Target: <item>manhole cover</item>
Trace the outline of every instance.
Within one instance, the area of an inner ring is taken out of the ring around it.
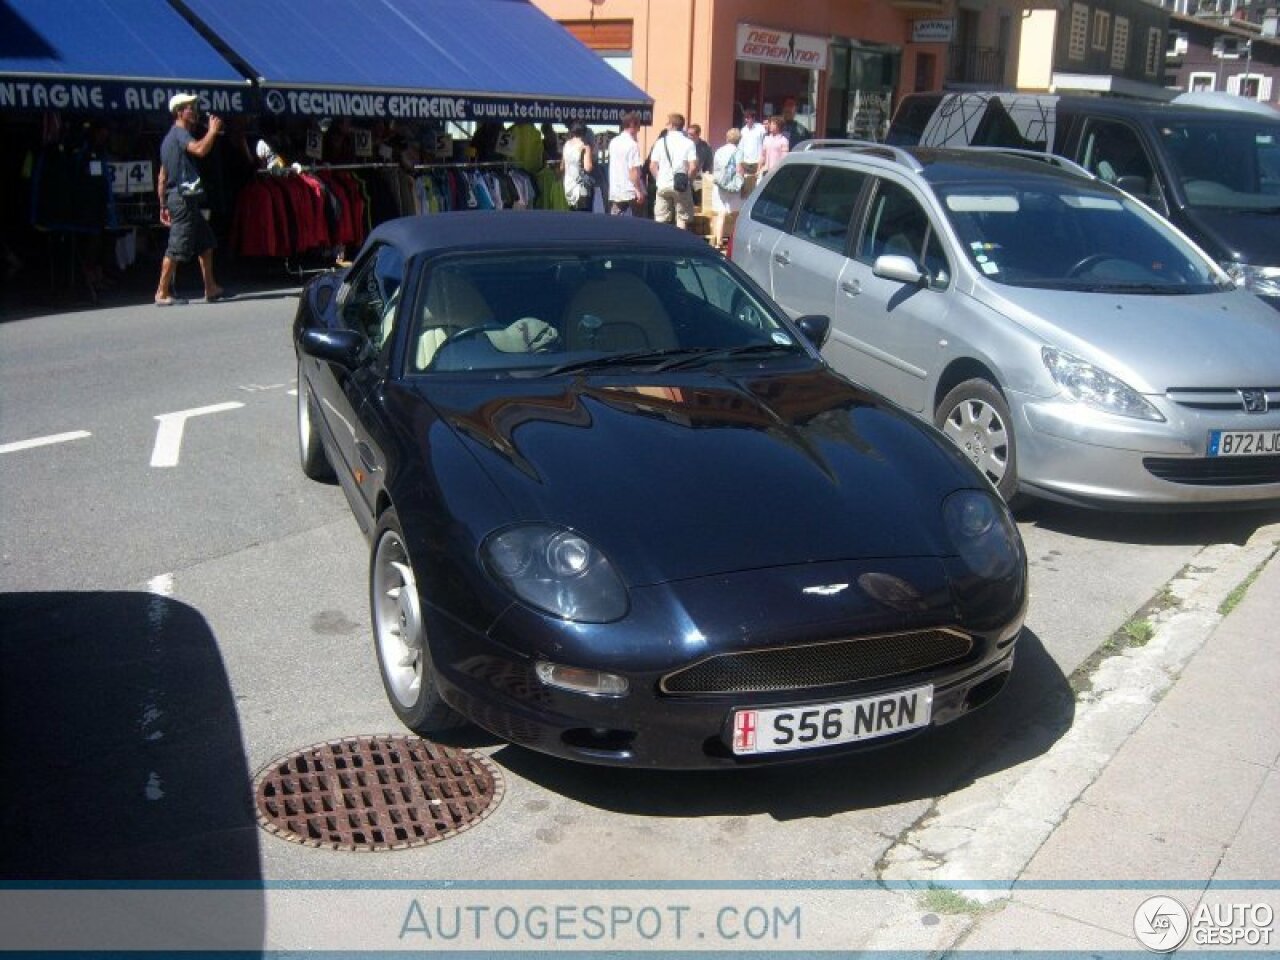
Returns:
[[[407,736],[388,735],[355,737],[308,747],[270,763],[256,778],[255,793],[258,820],[267,831],[293,842],[342,850],[391,850],[423,845],[450,837],[486,817],[499,802],[505,789],[497,768],[482,755]]]

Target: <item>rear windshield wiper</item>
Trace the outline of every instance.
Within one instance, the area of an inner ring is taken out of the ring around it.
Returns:
[[[552,367],[544,371],[542,375],[549,376],[567,372],[596,369],[629,364],[639,365],[658,362],[670,357],[678,356],[682,359],[691,352],[689,348],[665,348],[653,350],[642,350],[595,356],[566,362]]]
[[[767,343],[757,343],[731,347],[715,348],[704,348],[694,351],[688,351],[688,356],[676,357],[656,365],[655,370],[662,371],[687,366],[752,355],[798,352],[793,344]]]

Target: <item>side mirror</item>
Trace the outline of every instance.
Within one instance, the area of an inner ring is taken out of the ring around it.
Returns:
[[[873,264],[872,271],[875,276],[897,281],[911,285],[922,286],[928,282],[928,276],[912,258],[901,255],[888,254],[877,257]]]
[[[368,346],[368,339],[359,332],[347,329],[333,330],[318,328],[309,328],[301,331],[298,337],[298,345],[302,352],[309,356],[322,361],[338,365],[348,370],[354,370],[360,364]]]
[[[830,318],[824,315],[805,315],[797,318],[794,322],[804,336],[816,349],[821,350],[828,338],[830,331],[831,322]]]

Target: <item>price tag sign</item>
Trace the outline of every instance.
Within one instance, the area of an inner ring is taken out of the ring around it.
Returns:
[[[373,153],[372,136],[371,131],[358,129],[353,131],[353,147],[355,156],[362,158],[371,158]]]
[[[155,185],[151,161],[121,161],[108,164],[112,179],[112,193],[116,195],[124,195],[142,193],[154,193]]]
[[[322,156],[322,150],[323,136],[321,131],[317,128],[312,128],[307,131],[305,153],[307,157],[313,160],[320,160]]]

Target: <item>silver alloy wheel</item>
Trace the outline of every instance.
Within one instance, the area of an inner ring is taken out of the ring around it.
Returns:
[[[415,707],[419,701],[424,680],[425,660],[423,654],[424,634],[416,582],[401,538],[394,530],[387,530],[378,542],[372,572],[373,580],[372,587],[375,634],[378,652],[388,689],[399,705],[407,710]]]
[[[964,398],[947,413],[942,426],[943,431],[989,479],[998,488],[1008,468],[1009,443],[1007,428],[997,409],[980,399]]]

